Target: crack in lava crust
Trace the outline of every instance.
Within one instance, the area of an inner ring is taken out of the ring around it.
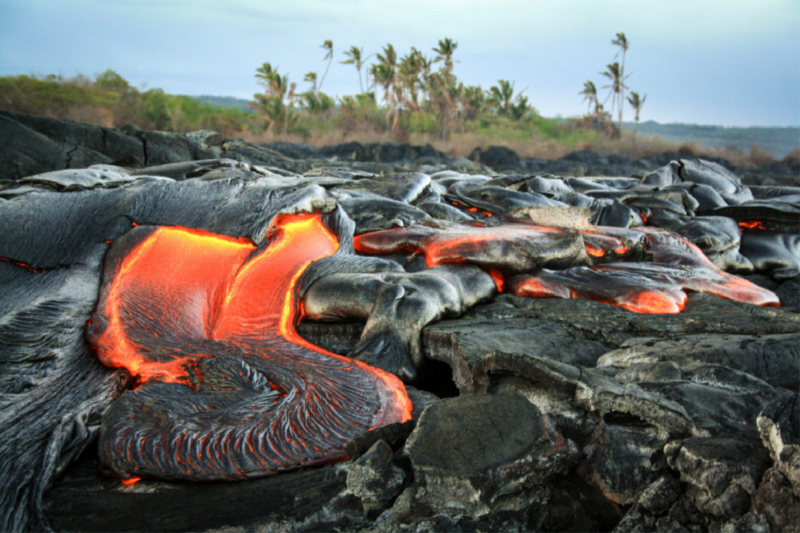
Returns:
[[[185,228],[138,227],[117,242],[107,258],[104,284],[97,310],[88,327],[88,338],[105,365],[127,368],[142,384],[135,390],[125,392],[104,417],[99,444],[100,461],[123,478],[144,477],[197,480],[240,479],[344,459],[343,445],[347,440],[377,427],[410,419],[411,405],[404,387],[397,377],[359,362],[327,352],[301,339],[294,328],[301,315],[294,285],[311,262],[336,253],[340,240],[325,226],[325,216],[317,215],[279,215],[267,244],[257,247],[247,239],[236,239]]]

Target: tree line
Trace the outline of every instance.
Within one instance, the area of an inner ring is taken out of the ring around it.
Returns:
[[[438,138],[447,140],[456,128],[487,113],[518,121],[536,112],[521,91],[515,93],[514,82],[502,79],[485,91],[478,85],[466,85],[454,73],[454,55],[459,43],[449,38],[443,38],[432,50],[435,55],[429,56],[413,46],[407,54],[400,56],[392,44],[385,45],[380,52],[365,57],[363,49],[353,45],[344,53],[342,64],[355,66],[361,91],[354,95],[345,95],[338,99],[338,108],[344,121],[373,121],[377,118],[388,131],[400,136],[411,130],[435,133]],[[329,115],[337,106],[337,101],[321,89],[334,57],[333,41],[325,40],[322,46],[326,53],[323,60],[327,62],[324,75],[318,80],[317,72],[308,72],[302,80],[311,86],[300,93],[287,74],[280,74],[278,68],[267,62],[257,69],[255,77],[265,90],[255,95],[254,107],[267,121],[271,130],[287,133],[303,114],[319,117]],[[380,95],[384,107],[378,107],[376,92]],[[367,66],[367,61],[374,56],[374,61]]]

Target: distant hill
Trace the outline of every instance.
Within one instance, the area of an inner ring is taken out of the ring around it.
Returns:
[[[639,124],[637,133],[648,136],[656,135],[665,140],[678,143],[695,142],[713,148],[723,148],[732,146],[748,152],[754,144],[772,153],[776,158],[783,158],[793,150],[800,149],[800,127],[730,127],[687,124],[662,124],[652,121],[647,121]],[[633,130],[636,124],[632,122],[623,122],[623,129]]]
[[[202,95],[197,96],[191,96],[189,97],[201,103],[207,103],[213,107],[222,108],[232,108],[244,111],[253,111],[248,107],[252,102],[248,100],[232,97]]]

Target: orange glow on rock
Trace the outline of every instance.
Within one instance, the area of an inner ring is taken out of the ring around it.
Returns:
[[[498,292],[503,292],[505,281],[503,274],[497,269],[493,268],[490,268],[487,270],[493,279],[496,285]]]
[[[132,477],[125,479],[121,480],[122,485],[127,486],[131,486],[135,484],[140,481],[141,481],[142,477]]]
[[[340,244],[319,213],[276,216],[264,243],[258,246],[246,239],[235,239],[202,231],[171,227],[141,227],[124,236],[109,251],[99,305],[88,326],[86,335],[105,365],[127,368],[139,381],[139,389],[122,394],[101,433],[98,448],[101,462],[122,477],[150,477],[195,480],[240,479],[347,459],[344,442],[379,426],[410,420],[412,407],[404,385],[397,377],[353,359],[332,354],[301,339],[295,328],[304,308],[297,298],[296,284],[312,262],[336,253]]]
[[[624,303],[608,302],[638,313],[659,314],[675,314],[680,312],[684,309],[687,298],[686,294],[681,291],[673,292],[643,290],[629,297]]]
[[[36,269],[25,263],[17,261],[12,260],[4,257],[0,257],[0,260],[19,266],[24,268],[32,272],[36,273],[48,271],[43,269]]]
[[[234,274],[236,268],[256,247],[247,239],[235,239],[186,228],[160,227],[126,256],[115,276],[113,283],[106,287],[105,304],[106,327],[99,336],[89,336],[101,361],[109,367],[123,367],[142,381],[187,382],[187,373],[184,367],[191,358],[183,354],[156,361],[124,332],[123,323],[132,317],[123,316],[121,305],[121,294],[131,294],[140,308],[149,305],[150,311],[141,310],[144,315],[157,316],[164,326],[183,329],[192,324],[196,330],[187,332],[191,337],[200,338],[207,335],[212,317],[221,297],[220,287]]]
[[[594,257],[604,257],[611,252],[618,256],[627,254],[630,250],[623,240],[624,233],[620,232],[620,235],[606,234],[595,231],[581,230],[580,232],[583,237],[586,249],[589,254]],[[611,228],[602,228],[606,230]]]
[[[451,202],[452,204],[453,205],[461,209],[467,210],[467,211],[476,213],[480,213],[488,217],[492,217],[491,213],[486,211],[480,210],[476,207],[468,207],[459,203],[454,201],[455,202]]]
[[[594,257],[604,257],[606,254],[605,250],[595,244],[585,240],[585,247],[588,254]]]
[[[741,229],[747,229],[764,230],[766,229],[760,221],[740,221],[739,225]]]
[[[565,286],[546,282],[546,281],[532,277],[527,277],[523,280],[520,280],[509,287],[509,292],[517,296],[535,298],[556,298],[569,299],[574,297],[574,293]]]

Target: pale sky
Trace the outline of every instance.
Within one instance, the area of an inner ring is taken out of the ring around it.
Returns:
[[[543,116],[576,116],[586,111],[578,95],[587,79],[605,85],[599,72],[613,60],[617,49],[610,44],[616,33],[624,31],[631,45],[625,62],[629,88],[647,96],[641,120],[739,126],[800,126],[800,3],[796,0],[493,0],[281,0],[139,0],[0,0],[0,75],[29,74],[95,75],[111,67],[135,86],[158,87],[175,94],[233,96],[250,99],[259,89],[253,74],[267,60],[305,89],[303,74],[315,70],[320,78],[325,70],[323,40],[334,42],[335,59],[321,90],[333,95],[355,94],[359,89],[357,72],[352,66],[338,64],[352,45],[363,47],[365,55],[377,52],[388,42],[403,56],[413,45],[432,57],[437,41],[447,36],[458,43],[454,73],[466,83],[488,88],[500,79],[513,80]],[[634,118],[631,109],[626,108],[626,120]]]

